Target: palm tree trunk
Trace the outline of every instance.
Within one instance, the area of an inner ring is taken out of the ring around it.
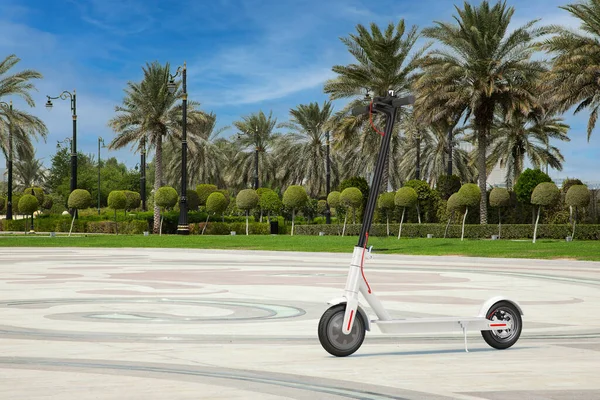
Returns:
[[[487,181],[486,158],[487,143],[486,142],[487,129],[486,129],[481,126],[478,129],[478,157],[477,161],[478,177],[478,182],[481,194],[480,207],[480,224],[484,225],[487,224]]]
[[[464,236],[465,224],[468,212],[468,206],[465,210],[465,213],[463,217],[462,230],[461,237],[461,241],[465,240],[464,239]]]
[[[400,223],[398,239],[402,238],[401,237],[402,226],[404,218],[405,212],[406,207],[403,207],[403,210],[401,219]]]
[[[155,175],[154,190],[156,195],[157,190],[162,186],[162,176],[163,172],[162,163],[162,137],[163,136],[159,135],[156,141],[155,164]],[[153,229],[154,233],[158,233],[160,229],[161,219],[159,206],[155,202],[154,207],[154,224]]]
[[[537,230],[538,225],[539,221],[541,206],[538,207],[537,217],[535,223],[534,233],[533,238],[533,243],[535,243],[536,242]]]

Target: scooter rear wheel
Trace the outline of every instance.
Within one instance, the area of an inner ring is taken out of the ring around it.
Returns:
[[[346,335],[342,332],[342,325],[346,308],[346,304],[339,304],[329,308],[321,317],[318,328],[318,334],[321,345],[328,353],[338,357],[344,357],[352,354],[358,350],[362,344],[366,335],[365,323],[361,314],[357,312],[350,334]]]
[[[493,330],[481,331],[482,336],[488,345],[496,349],[506,349],[514,345],[519,338],[522,330],[522,320],[520,312],[514,304],[508,301],[500,301],[492,306],[487,313],[487,319],[495,321],[506,322],[510,321],[512,324],[512,328],[510,329],[494,331]]]

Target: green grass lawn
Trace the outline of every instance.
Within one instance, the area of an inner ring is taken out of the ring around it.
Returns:
[[[0,235],[0,247],[75,247],[168,248],[229,249],[323,252],[338,252],[351,253],[353,246],[357,244],[357,237],[313,236],[272,236],[268,235],[254,236],[237,235],[233,236],[205,236],[151,235],[146,237],[142,235],[123,235],[59,236],[52,238],[46,235],[14,235]],[[532,258],[549,259],[567,258],[571,259],[600,261],[600,241],[578,241],[570,242],[555,240],[539,240],[534,245],[530,240],[522,241],[501,240],[497,241],[485,240],[466,240],[462,242],[458,239],[404,239],[371,237],[368,244],[373,246],[373,253],[420,255],[453,255],[481,257]]]

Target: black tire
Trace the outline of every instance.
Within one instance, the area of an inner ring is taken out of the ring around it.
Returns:
[[[487,330],[485,331],[481,331],[482,336],[487,344],[496,349],[503,350],[511,347],[517,342],[521,334],[522,328],[522,320],[520,312],[514,304],[508,301],[501,301],[495,304],[487,311],[486,318],[491,320],[506,321],[510,321],[514,324],[511,329],[496,331]]]
[[[366,325],[362,315],[357,311],[351,332],[348,336],[342,333],[342,325],[346,307],[346,304],[339,304],[329,308],[321,317],[318,327],[318,334],[321,345],[328,353],[338,357],[344,357],[352,354],[358,350],[364,341],[366,330]]]

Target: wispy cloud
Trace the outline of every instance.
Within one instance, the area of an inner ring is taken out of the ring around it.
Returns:
[[[83,20],[103,30],[113,34],[122,35],[136,34],[144,31],[150,27],[155,20],[150,11],[157,3],[153,0],[91,0],[83,1],[69,0],[79,11]]]

